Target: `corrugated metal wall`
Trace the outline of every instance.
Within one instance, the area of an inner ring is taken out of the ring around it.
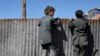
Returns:
[[[41,48],[41,47],[38,42],[39,42],[38,39],[38,31],[39,29],[37,25],[38,24],[38,20],[34,19],[36,20],[30,19],[10,19],[6,20],[8,19],[2,20],[1,18],[0,23],[0,56],[41,56],[42,49]],[[91,26],[91,30],[94,38],[94,49],[99,49],[100,51],[100,42],[99,44],[100,40],[100,20],[92,20],[89,22]],[[71,45],[72,41],[72,37],[68,28],[68,24],[70,20],[66,19],[63,19],[62,22],[64,31],[65,31],[67,38],[68,42],[67,40],[66,48],[64,49],[65,51],[65,55],[68,56],[72,56],[72,43]],[[96,54],[96,56],[100,56],[100,52],[99,50]],[[65,46],[65,43],[64,44]]]

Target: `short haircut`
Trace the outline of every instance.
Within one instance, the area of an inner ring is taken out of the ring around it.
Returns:
[[[55,8],[51,6],[47,6],[44,10],[45,15],[50,15],[48,14],[52,11],[53,12],[55,12]]]

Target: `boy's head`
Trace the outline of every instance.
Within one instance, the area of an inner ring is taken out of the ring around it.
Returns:
[[[77,10],[75,13],[76,17],[79,18],[83,18],[83,11],[81,10]]]
[[[48,15],[53,16],[55,11],[55,8],[51,6],[47,6],[44,10],[45,15]]]

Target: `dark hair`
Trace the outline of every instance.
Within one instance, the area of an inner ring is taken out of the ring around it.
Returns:
[[[49,15],[49,14],[51,11],[55,12],[55,8],[51,6],[47,6],[44,10],[45,15]]]
[[[81,10],[77,10],[75,13],[76,17],[79,18],[83,18],[83,11]]]

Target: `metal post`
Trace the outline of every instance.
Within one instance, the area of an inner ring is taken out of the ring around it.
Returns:
[[[26,0],[22,0],[22,18],[25,19],[26,19]]]

